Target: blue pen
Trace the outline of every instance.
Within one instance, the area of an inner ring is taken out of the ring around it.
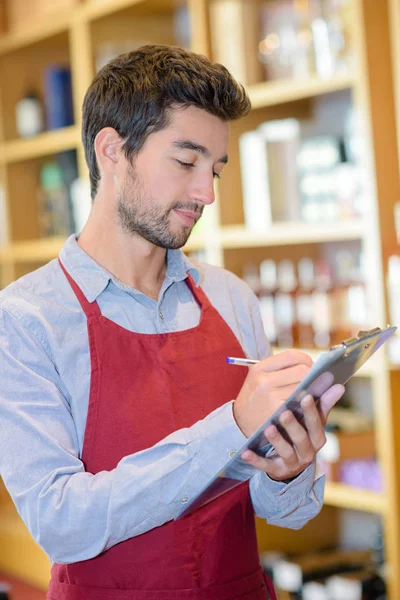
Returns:
[[[260,361],[256,360],[243,358],[227,357],[225,361],[229,364],[244,366],[251,366],[256,364]]]

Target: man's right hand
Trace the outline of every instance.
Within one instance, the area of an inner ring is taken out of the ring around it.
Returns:
[[[262,360],[251,368],[237,398],[233,404],[233,414],[238,426],[246,437],[250,437],[282,404],[294,391],[307,374],[313,363],[312,359],[305,353],[295,350],[289,350]]]

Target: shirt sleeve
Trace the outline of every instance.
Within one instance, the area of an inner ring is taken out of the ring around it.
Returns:
[[[226,462],[232,452],[237,450],[244,439],[233,418],[231,403],[227,403],[190,428],[178,430],[150,448],[123,458],[114,470],[93,474],[86,472],[79,456],[79,444],[70,405],[62,390],[60,378],[55,365],[34,330],[30,329],[15,315],[0,309],[0,473],[19,513],[36,541],[45,551],[53,562],[68,563],[89,559],[118,543],[152,529],[174,518],[182,508]]]

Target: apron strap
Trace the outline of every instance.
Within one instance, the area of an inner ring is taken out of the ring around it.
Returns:
[[[202,310],[206,310],[210,306],[210,302],[207,296],[201,286],[197,286],[193,278],[189,272],[187,272],[187,278],[185,281],[187,285],[194,297],[199,306]]]
[[[58,260],[60,266],[72,288],[87,318],[92,317],[100,318],[101,312],[99,307],[97,301],[91,303],[88,301],[80,288],[70,275],[64,266],[59,257]]]

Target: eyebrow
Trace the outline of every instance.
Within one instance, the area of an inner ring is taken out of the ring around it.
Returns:
[[[193,142],[189,140],[178,140],[172,143],[174,147],[180,149],[185,149],[194,151],[198,153],[207,158],[210,158],[211,155],[209,150],[204,146]],[[218,163],[228,163],[228,157],[229,156],[225,155],[216,161]]]

